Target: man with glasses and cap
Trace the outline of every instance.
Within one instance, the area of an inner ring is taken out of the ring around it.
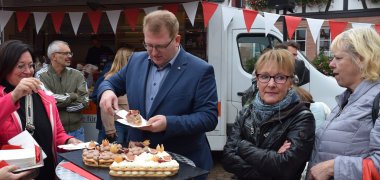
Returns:
[[[89,94],[86,81],[82,73],[76,69],[70,68],[71,60],[73,55],[67,42],[57,40],[49,44],[47,51],[47,55],[52,63],[50,65],[37,72],[35,76],[43,82],[46,88],[52,92],[54,97],[57,102],[57,106],[59,110],[60,119],[65,130],[68,134],[82,141],[85,141],[84,133],[84,129],[81,124],[81,110],[88,106],[89,98]]]
[[[141,141],[149,139],[153,148],[158,144],[164,144],[166,150],[182,155],[192,160],[196,166],[206,170],[211,170],[213,163],[210,147],[205,133],[214,130],[217,125],[217,96],[215,76],[213,67],[203,60],[185,51],[180,45],[181,36],[178,34],[179,28],[179,22],[174,14],[165,10],[157,10],[145,16],[143,26],[144,40],[143,45],[147,51],[134,53],[126,66],[101,84],[98,91],[98,95],[101,109],[107,113],[112,114],[119,109],[116,97],[127,93],[130,109],[135,110],[139,110],[143,118],[147,119],[150,126],[129,129],[129,140],[136,141]]]

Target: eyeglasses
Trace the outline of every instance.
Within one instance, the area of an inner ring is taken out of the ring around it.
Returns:
[[[279,74],[274,76],[271,76],[267,74],[256,74],[256,76],[259,82],[264,83],[268,83],[272,77],[274,79],[275,83],[280,84],[284,84],[290,76],[291,78],[292,76],[283,75]]]
[[[33,63],[31,64],[18,64],[16,67],[18,70],[23,72],[27,70],[27,69],[32,70],[34,70],[35,66],[35,64]]]
[[[175,37],[173,37],[170,41],[170,42],[165,45],[156,45],[148,44],[144,42],[143,41],[143,45],[147,51],[153,51],[151,50],[156,49],[156,51],[161,51],[165,49],[171,44]]]
[[[54,52],[56,53],[70,57],[74,56],[73,55],[73,52]]]

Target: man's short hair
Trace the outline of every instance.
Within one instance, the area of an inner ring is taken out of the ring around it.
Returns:
[[[279,44],[277,44],[273,47],[276,49],[286,49],[290,46],[298,50],[300,49],[300,46],[297,42],[293,41],[287,41]]]
[[[174,14],[169,11],[165,10],[158,10],[150,13],[144,17],[143,24],[143,28],[144,32],[146,31],[151,32],[155,34],[162,32],[163,28],[167,29],[169,33],[169,36],[173,38],[177,35],[178,35],[179,29],[179,24],[178,20]]]
[[[288,48],[290,46],[298,50],[300,49],[300,46],[297,42],[293,41],[289,41],[285,42],[285,44]]]

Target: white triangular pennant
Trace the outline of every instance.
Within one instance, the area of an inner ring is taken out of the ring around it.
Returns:
[[[235,14],[237,9],[235,8],[222,6],[222,12],[223,22],[224,30],[226,30],[228,26]]]
[[[80,23],[83,15],[83,12],[70,12],[68,13],[70,18],[71,22],[75,35],[77,35],[77,33],[79,26]]]
[[[161,6],[155,6],[151,7],[143,8],[146,15],[147,14],[148,14],[154,11],[159,10],[157,9]]]
[[[120,15],[121,10],[113,10],[109,11],[106,11],[106,13],[108,17],[110,23],[113,30],[114,34],[116,34],[116,30],[118,22]]]
[[[196,1],[193,1],[195,2],[182,3],[182,4],[189,19],[192,25],[193,26],[194,26],[194,22],[196,13],[197,12],[198,4],[200,2]]]
[[[369,28],[373,25],[369,23],[351,23],[353,29],[354,28],[359,28],[364,27]]]
[[[278,19],[281,16],[278,14],[264,12],[265,24],[265,36],[267,36],[267,35],[272,28],[273,28],[275,23]]]
[[[13,11],[0,11],[0,27],[1,31],[0,31],[1,33],[4,29],[4,28],[8,22],[13,13]]]
[[[316,44],[317,41],[319,37],[320,30],[324,22],[324,20],[318,19],[306,18],[308,23],[309,29],[311,33],[315,44]]]
[[[34,20],[35,20],[36,32],[38,34],[46,18],[47,14],[47,12],[33,12]]]

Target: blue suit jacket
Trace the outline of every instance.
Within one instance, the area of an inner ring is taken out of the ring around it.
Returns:
[[[194,161],[197,166],[207,170],[211,170],[213,162],[210,149],[205,132],[214,130],[217,124],[217,95],[214,71],[213,67],[203,60],[196,57],[188,53],[181,48],[180,52],[170,70],[156,96],[151,107],[150,112],[145,112],[145,97],[146,85],[149,69],[151,65],[147,52],[142,52],[134,53],[127,65],[120,71],[107,80],[103,81],[99,88],[99,96],[106,90],[111,89],[118,95],[128,94],[129,108],[139,110],[142,116],[147,119],[156,115],[165,115],[167,119],[167,128],[165,132],[153,133],[132,128],[129,129],[129,135],[128,139],[134,141],[150,140],[152,148],[159,144],[164,144],[166,150],[183,155]]]

